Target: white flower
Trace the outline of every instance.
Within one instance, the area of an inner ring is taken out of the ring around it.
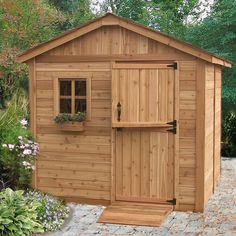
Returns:
[[[35,166],[31,166],[32,170],[35,170]]]
[[[30,163],[25,161],[24,162],[23,160],[22,165],[26,167],[31,165],[30,164]]]
[[[8,144],[8,148],[11,150],[14,149],[15,145],[11,144]]]
[[[7,144],[2,144],[2,147],[7,147]]]
[[[28,155],[32,154],[32,151],[29,149],[25,149],[23,152],[24,155]]]
[[[22,137],[23,136],[18,136],[18,140],[19,138],[21,141]]]
[[[25,125],[26,127],[28,123],[26,119],[24,119],[26,118],[22,119],[20,123],[21,123],[21,125],[25,127]]]

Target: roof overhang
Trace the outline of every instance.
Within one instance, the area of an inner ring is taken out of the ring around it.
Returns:
[[[232,63],[227,60],[188,43],[163,33],[159,31],[155,30],[121,17],[119,17],[108,12],[106,15],[99,18],[93,20],[77,28],[68,31],[61,35],[46,42],[40,44],[26,51],[19,55],[18,60],[21,62],[25,62],[33,58],[50,50],[86,34],[103,26],[112,26],[116,25],[137,33],[144,36],[164,44],[196,57],[211,63],[216,64],[227,67],[231,67]]]

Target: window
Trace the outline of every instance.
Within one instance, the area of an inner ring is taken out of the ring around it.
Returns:
[[[62,113],[67,113],[74,114],[80,112],[86,112],[87,110],[87,95],[88,97],[87,90],[87,80],[85,79],[59,79],[59,112]]]

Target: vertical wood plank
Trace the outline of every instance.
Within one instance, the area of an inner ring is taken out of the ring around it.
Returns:
[[[159,69],[158,76],[158,80],[159,94],[158,92],[159,98],[158,97],[159,103],[159,108],[158,110],[160,111],[158,115],[158,120],[161,122],[166,122],[167,120],[167,108],[168,110],[167,96],[168,90],[167,92],[168,74],[168,70],[162,70],[164,69],[160,70]]]
[[[159,78],[158,71],[157,69],[155,70],[148,70],[147,72],[149,83],[148,92],[149,96],[148,101],[148,118],[146,121],[154,122],[157,121],[156,117],[158,113],[159,115],[158,103],[159,89],[158,91]]]
[[[111,202],[113,202],[115,201],[116,187],[116,131],[115,129],[111,129]],[[117,148],[121,148],[120,146]],[[121,156],[117,157],[120,158],[120,157]],[[117,180],[118,182],[118,179]]]
[[[147,70],[141,69],[140,72],[140,101],[139,116],[139,120],[140,122],[144,122],[148,120],[149,120],[149,71]]]
[[[91,95],[92,97],[91,92],[91,82],[92,78],[91,77],[87,77],[89,78],[86,78],[86,107],[87,105],[86,112],[86,118],[89,122],[91,119]]]
[[[132,158],[131,160],[132,154],[131,155],[132,146],[131,137],[131,132],[127,131],[123,131],[123,156],[122,154],[123,160],[123,196],[131,196],[131,164]]]
[[[30,128],[32,135],[33,135],[35,139],[37,134],[36,131],[37,124],[36,121],[37,121],[36,116],[36,88],[36,67],[35,58],[34,58],[28,62],[29,70],[29,87],[30,113]],[[33,188],[37,188],[37,161],[35,159],[34,163],[35,169],[33,172],[32,177],[32,186]]]
[[[128,111],[128,121],[137,122],[138,122],[139,118],[139,70],[128,70],[128,92],[127,90],[128,96],[128,106],[129,104]]]
[[[115,165],[115,172],[116,178],[115,176],[116,181],[115,185],[116,191],[116,195],[119,196],[123,195],[123,174],[124,176],[123,169],[123,136],[122,132],[116,132],[116,144],[115,152],[116,150]]]
[[[179,103],[179,92],[180,94],[179,82],[180,78],[179,77],[179,72],[180,64],[179,62],[175,62],[177,63],[177,67],[178,69],[174,71],[174,107],[174,118],[177,122],[177,132],[174,136],[173,138],[174,140],[174,151],[173,156],[174,154],[174,161],[173,159],[174,165],[174,196],[176,199],[176,204],[174,208],[175,210],[179,210],[179,171],[180,166],[179,161],[179,155],[180,150],[179,145],[180,129],[179,116],[179,108],[180,110]]]
[[[201,213],[204,209],[204,190],[205,186],[204,181],[204,171],[205,167],[204,163],[205,151],[205,64],[202,60],[198,60],[197,65],[197,110],[196,131],[196,196],[195,211],[200,211]]]
[[[54,116],[57,116],[59,113],[60,112],[59,107],[59,82],[58,78],[54,78],[53,83],[53,100]]]
[[[120,100],[119,91],[119,70],[117,70],[113,69],[112,72],[112,82],[111,84],[112,88],[112,92],[111,90],[112,94],[112,122],[116,122],[117,120],[117,106],[116,108],[119,98]]]
[[[141,152],[141,197],[150,197],[150,167],[151,169],[150,162],[150,157],[149,159],[150,151],[150,133],[146,131],[142,131],[141,134],[141,146],[140,144]]]
[[[157,132],[158,139],[159,141],[157,145],[157,149],[159,154],[156,158],[157,158],[157,170],[156,170],[158,174],[156,175],[158,176],[157,181],[157,197],[161,199],[168,199],[169,194],[168,191],[169,187],[167,183],[169,182],[166,180],[172,176],[167,176],[168,170],[168,158],[169,160],[168,153],[168,133],[163,133],[159,132],[158,134]]]
[[[174,120],[174,97],[175,93],[174,88],[174,79],[178,79],[174,77],[174,72],[175,74],[174,70],[168,70],[168,74],[167,91],[167,101],[168,99],[167,104],[167,108],[168,106],[167,113],[167,120],[170,121]]]
[[[167,137],[167,147],[168,155],[167,172],[167,177],[166,175],[167,181],[167,198],[169,199],[173,199],[175,197],[174,190],[174,157],[174,140],[175,138],[173,134],[169,133]]]
[[[133,131],[132,134],[131,140],[132,144],[131,157],[132,160],[131,165],[131,195],[135,197],[140,197],[141,178],[140,173],[141,168],[140,151],[140,139],[141,131]]]
[[[30,91],[29,89],[30,105],[30,128],[32,133],[36,138],[36,88],[36,69],[35,58],[34,58],[28,62],[29,67],[29,83]]]
[[[160,153],[158,151],[159,141],[160,143],[159,137],[156,132],[150,132],[150,196],[154,198],[158,197],[157,196],[157,160],[158,162],[157,158],[158,158]]]
[[[222,83],[221,72],[221,68],[217,66],[215,66],[215,92],[214,90],[215,102],[214,121],[214,191],[216,187],[220,176],[221,164],[221,97]]]
[[[71,83],[71,110],[72,114],[75,114],[75,80],[72,80]],[[87,92],[86,90],[86,94],[87,96]],[[87,85],[86,88],[88,87]]]
[[[129,101],[130,103],[129,96],[129,83],[128,70],[124,69],[125,70],[119,70],[119,78],[117,78],[119,81],[119,99],[120,100],[116,101],[121,103],[121,121],[128,121],[129,113]]]

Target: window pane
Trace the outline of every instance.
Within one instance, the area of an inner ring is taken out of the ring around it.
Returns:
[[[71,99],[60,99],[60,113],[71,113]]]
[[[63,96],[69,95],[70,97],[71,93],[71,81],[67,80],[69,81],[60,81],[60,95]]]
[[[79,81],[75,81],[75,96],[86,96],[86,81],[82,81],[83,80]]]
[[[75,113],[82,112],[86,112],[86,99],[75,99]]]

